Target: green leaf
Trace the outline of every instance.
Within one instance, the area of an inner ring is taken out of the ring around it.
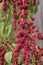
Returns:
[[[33,12],[33,0],[30,0],[30,2],[29,7],[31,12]]]
[[[0,3],[0,11],[2,8],[2,4],[4,3]]]
[[[4,22],[0,22],[0,32],[1,36],[3,36],[4,24],[5,26]]]
[[[17,45],[14,43],[12,43],[12,46],[15,47]]]
[[[12,28],[12,24],[9,24],[5,26],[5,23],[4,22],[0,22],[0,34],[2,38],[7,38],[8,37],[10,33]]]
[[[12,24],[8,24],[10,25],[6,26],[5,31],[5,36],[8,37],[10,33],[12,28]]]
[[[11,65],[11,61],[13,53],[12,55],[12,51],[9,52],[7,52],[4,57],[6,62],[10,65]]]
[[[38,5],[37,5],[33,7],[33,13],[36,13],[38,9]]]
[[[25,65],[23,62],[22,65]]]

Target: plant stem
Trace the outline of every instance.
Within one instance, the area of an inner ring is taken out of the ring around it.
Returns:
[[[8,44],[7,45],[12,51],[13,53],[13,48]]]

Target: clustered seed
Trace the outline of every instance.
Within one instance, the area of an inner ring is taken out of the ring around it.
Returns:
[[[25,19],[25,15],[26,16],[28,16],[29,6],[30,0],[19,0],[17,1],[16,2],[16,3],[18,7],[19,11],[18,12],[19,19],[16,21],[17,25],[16,30],[18,31],[16,35],[16,41],[17,45],[14,49],[14,64],[12,65],[18,65],[18,62],[19,58],[18,60],[19,54],[23,48],[22,57],[22,61],[25,62],[25,65],[29,65],[30,64],[32,60],[31,56],[33,53],[35,57],[35,61],[38,61],[34,63],[38,65],[42,65],[41,58],[42,55],[43,57],[43,49],[42,52],[40,47],[36,45],[36,39],[41,40],[43,40],[43,36],[34,24],[34,20],[36,20],[34,18],[30,16],[30,20],[29,22],[27,17]],[[37,3],[36,0],[33,0],[34,7]],[[36,31],[36,35],[35,33]],[[30,56],[30,54],[31,54],[31,55]]]
[[[14,9],[13,13],[15,14],[13,14],[14,18],[14,24],[13,22],[14,26],[14,30],[17,30],[18,31],[16,35],[16,41],[17,45],[14,49],[14,61],[13,65],[18,65],[18,62],[19,58],[18,60],[19,54],[23,48],[22,55],[22,61],[25,62],[25,65],[30,65],[28,64],[32,63],[32,58],[31,58],[34,53],[35,60],[34,58],[35,62],[33,63],[36,65],[42,65],[41,57],[43,56],[43,48],[41,48],[41,47],[36,45],[36,39],[41,40],[43,40],[43,36],[36,26],[34,24],[35,18],[31,16],[30,16],[29,20],[30,19],[28,22],[28,18],[29,8],[30,0],[12,0],[13,5]],[[4,1],[3,6],[3,11],[6,11],[7,9],[7,0],[1,0],[0,0],[0,4],[2,1]],[[37,4],[37,0],[33,0],[33,5],[36,6]],[[17,6],[18,8],[18,13],[16,10]],[[20,18],[16,19],[17,15],[19,17]],[[35,33],[36,33],[36,34],[35,35]],[[3,53],[4,53],[4,52],[3,51]],[[1,55],[2,55],[2,54],[1,53]]]
[[[2,47],[0,47],[0,65],[4,65],[4,56],[6,52],[6,48]]]

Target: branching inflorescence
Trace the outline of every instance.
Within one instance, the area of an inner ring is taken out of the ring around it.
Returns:
[[[14,48],[14,61],[13,65],[18,65],[18,60],[20,59],[18,59],[20,55],[20,52],[23,52],[21,54],[22,58],[21,58],[23,63],[26,65],[32,64],[33,65],[42,65],[41,56],[43,56],[43,48],[39,48],[41,47],[36,45],[36,40],[38,39],[39,40],[43,40],[43,36],[34,24],[35,19],[31,16],[31,14],[33,11],[32,7],[31,9],[32,5],[34,8],[37,4],[38,6],[37,0],[32,0],[34,1],[30,0],[12,0],[13,5],[14,9],[13,12],[14,16],[13,14],[14,18],[14,30],[17,30],[16,39],[17,46]],[[6,0],[2,0],[4,1],[3,7],[3,11],[6,11],[7,9],[7,1]],[[3,1],[1,0],[0,0],[1,3]],[[18,18],[17,19],[17,17],[18,17]]]
[[[14,50],[14,65],[18,65],[18,62],[19,58],[18,60],[19,54],[23,48],[22,55],[22,61],[26,64],[24,65],[29,65],[32,61],[32,57],[31,59],[32,55],[34,55],[35,59],[34,58],[35,62],[34,60],[33,63],[34,65],[38,64],[36,65],[41,65],[41,55],[43,55],[43,52],[42,54],[40,49],[36,44],[36,39],[40,39],[38,40],[43,39],[43,35],[42,35],[34,24],[34,20],[36,20],[34,18],[30,16],[30,20],[28,21],[29,10],[29,6],[30,0],[20,0],[16,1],[16,2],[18,9],[18,14],[16,14],[20,17],[19,18],[16,22],[17,22],[17,27],[18,33],[17,31],[16,39],[17,45]],[[33,4],[34,6],[37,5],[36,0],[33,0]],[[36,31],[36,35],[35,33]]]

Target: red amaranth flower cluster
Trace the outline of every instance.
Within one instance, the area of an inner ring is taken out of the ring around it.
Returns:
[[[8,44],[11,45],[13,43],[11,42],[6,43],[8,42],[0,42],[0,44],[4,45],[0,47],[0,65],[4,65],[4,56],[6,53],[8,47],[9,49]]]
[[[3,46],[4,44],[4,46],[6,49],[13,44],[11,43],[13,42],[8,42],[10,41],[6,42],[0,42]]]
[[[43,40],[43,36],[34,24],[34,20],[36,20],[34,18],[30,16],[30,20],[28,22],[28,17],[27,19],[29,7],[30,0],[20,0],[16,1],[19,11],[18,12],[19,19],[16,21],[17,25],[16,31],[17,29],[18,31],[16,35],[16,41],[17,45],[14,49],[14,65],[18,65],[18,60],[19,54],[23,48],[22,55],[22,61],[26,63],[24,64],[26,65],[30,64],[32,60],[31,55],[32,54],[34,54],[35,58],[35,62],[34,63],[38,65],[42,65],[41,58],[41,57],[43,54],[43,52],[42,54],[43,50],[42,52],[41,53],[40,49],[36,44],[36,39],[42,40],[41,39]],[[36,0],[34,0],[33,3],[35,6],[36,4]],[[35,33],[36,31],[36,35]]]
[[[33,58],[32,57],[33,54],[35,58],[34,60],[36,61],[34,63],[35,65],[42,65],[41,56],[43,56],[43,48],[40,48],[39,46],[36,45],[36,39],[38,39],[38,40],[43,40],[43,35],[40,33],[40,31],[37,29],[37,27],[34,25],[34,21],[35,19],[33,17],[31,17],[31,15],[29,15],[29,11],[32,11],[30,10],[31,9],[31,6],[30,7],[31,3],[35,6],[37,5],[37,0],[33,0],[33,1],[32,0],[30,1],[30,0],[11,0],[12,4],[13,4],[13,8],[14,8],[13,15],[14,16],[14,30],[17,30],[18,31],[16,35],[16,43],[17,43],[17,46],[14,48],[14,62],[13,65],[18,65],[18,61],[19,59],[18,58],[21,51],[22,51],[22,60],[25,63],[25,65],[29,65],[30,63],[32,63],[32,60]],[[3,2],[3,8],[2,9],[3,9],[3,11],[7,11],[8,8],[8,0],[0,0],[0,3]],[[3,59],[4,58],[4,54],[6,50],[5,50],[5,48],[2,48],[2,49],[0,48],[0,57],[2,57],[0,59],[2,63],[5,61]],[[4,42],[4,45],[7,46],[6,42]],[[18,16],[18,19],[17,19],[17,16]],[[3,64],[0,64],[0,65],[3,65]],[[16,8],[18,9],[16,10]],[[2,62],[2,60],[4,61]],[[35,34],[35,33],[37,33]],[[1,52],[1,51],[3,51]],[[32,1],[32,2],[31,2]],[[9,2],[10,3],[10,2]],[[18,11],[17,10],[18,10]],[[23,50],[23,51],[22,50]]]
[[[3,5],[2,10],[5,11],[7,10],[7,0],[0,0],[0,3],[4,2],[3,3]]]
[[[0,0],[0,4],[2,1],[4,0]]]
[[[0,65],[4,65],[4,56],[6,52],[6,48],[2,47],[0,47]]]
[[[12,0],[13,4],[14,12],[13,10],[14,16],[13,14],[14,18],[14,30],[16,30],[16,0]]]
[[[3,11],[6,11],[7,9],[7,2],[8,1],[4,0],[3,5]]]
[[[33,4],[36,5],[37,4],[37,0],[33,0]]]

